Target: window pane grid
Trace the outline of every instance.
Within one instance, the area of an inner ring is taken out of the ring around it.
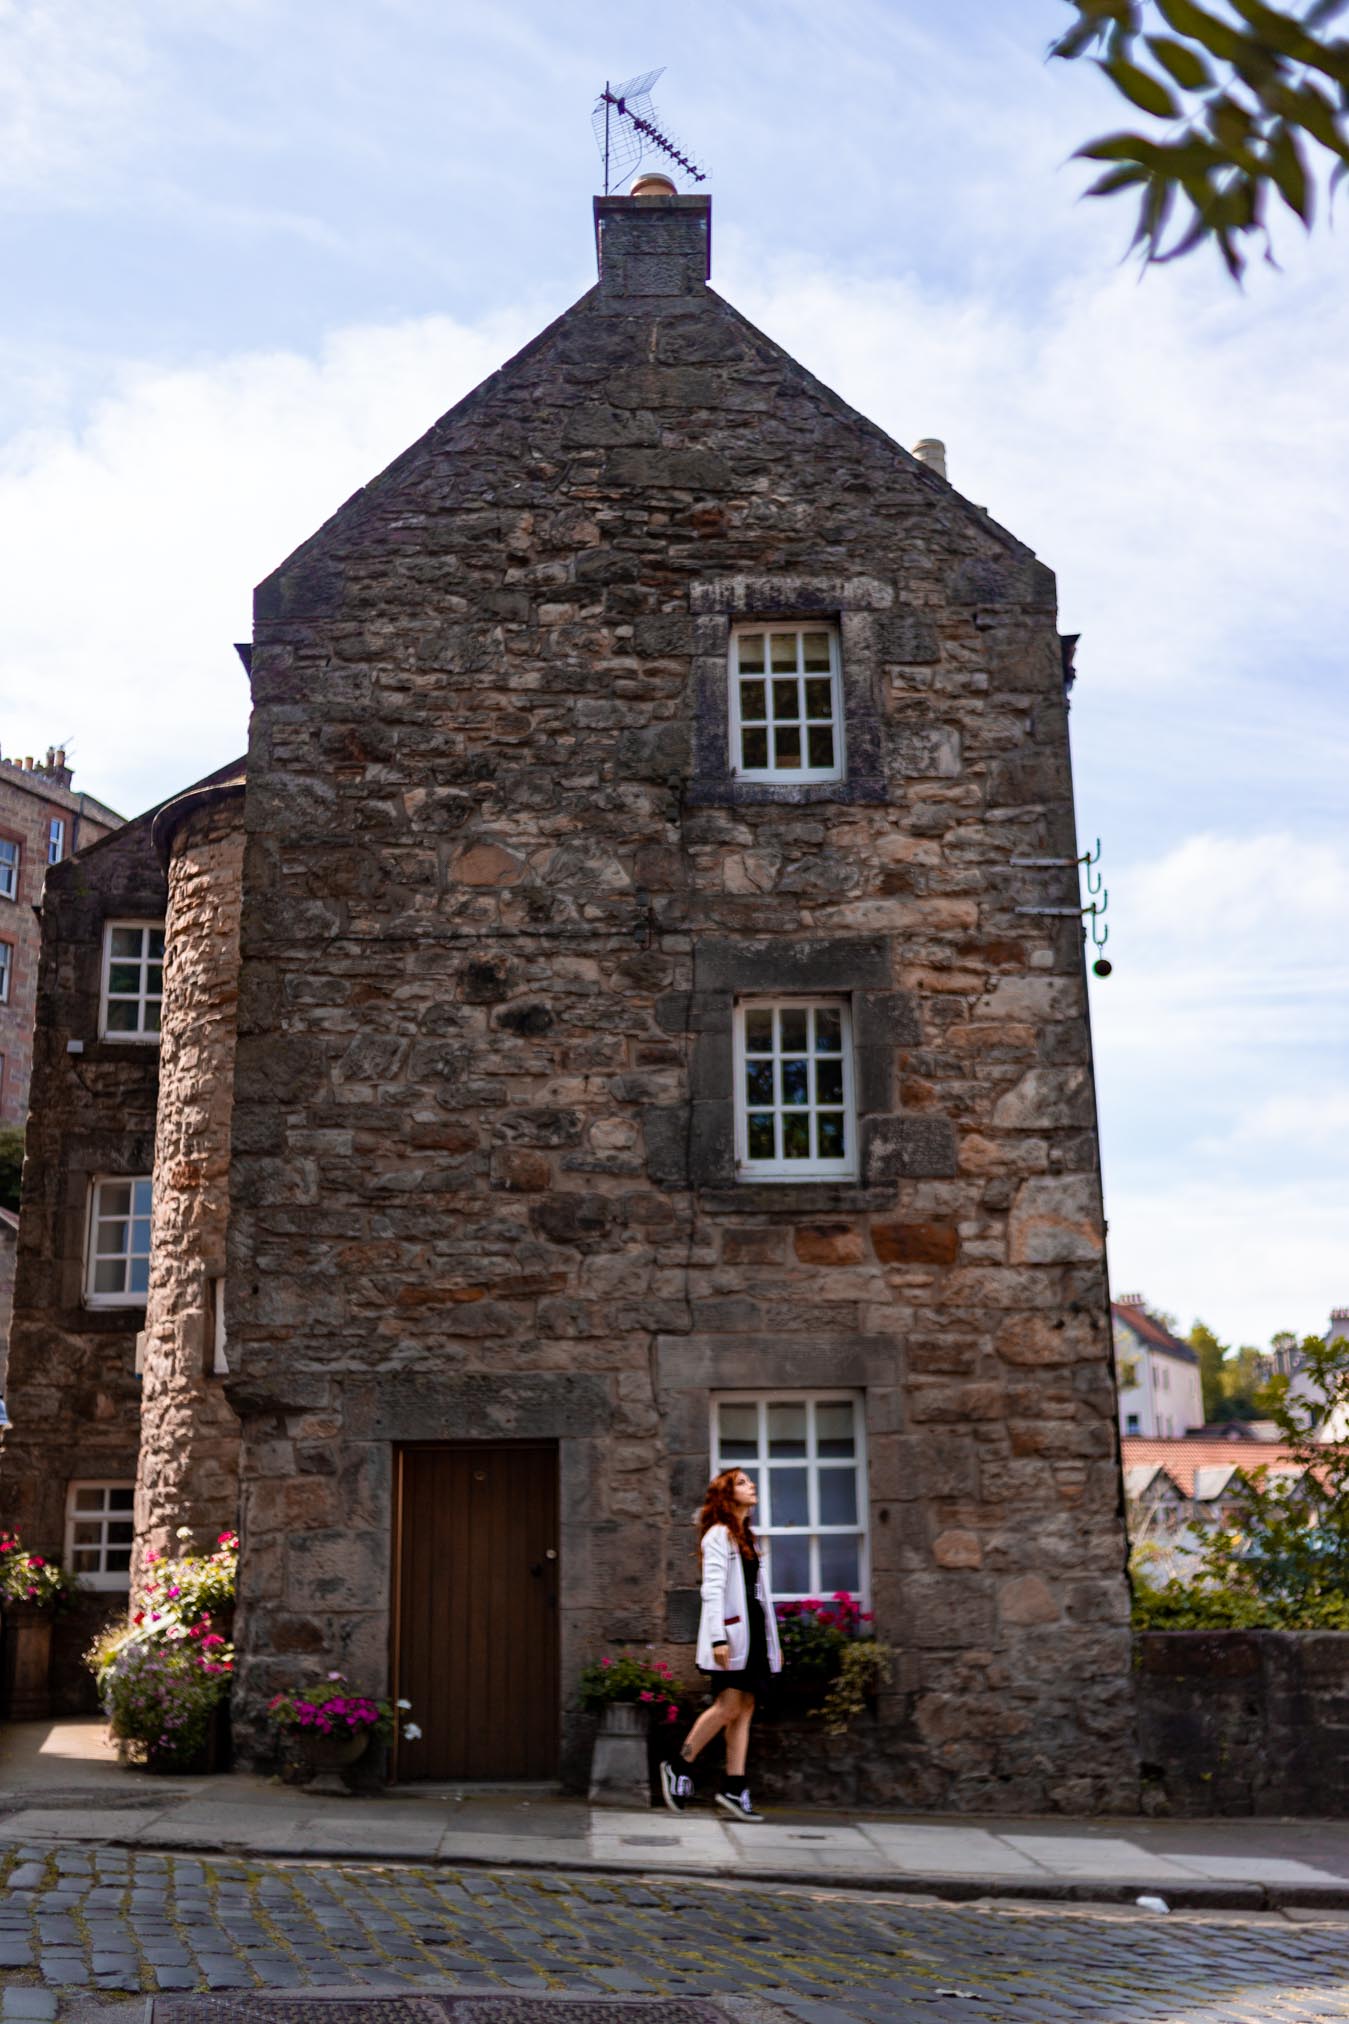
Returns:
[[[17,897],[18,872],[21,849],[17,843],[7,839],[0,839],[0,895],[13,899]]]
[[[10,943],[0,941],[0,1003],[8,1003],[10,996],[13,947]]]
[[[94,1588],[125,1589],[129,1584],[129,1572],[134,1540],[134,1485],[129,1483],[75,1483],[70,1486],[67,1502],[66,1565]]]
[[[94,1184],[91,1207],[87,1267],[87,1297],[93,1305],[142,1305],[148,1292],[150,1253],[152,1181],[149,1177],[103,1179]]]
[[[165,942],[163,925],[155,923],[112,923],[105,930],[102,1031],[107,1038],[155,1038],[160,1033]]]
[[[835,779],[841,776],[836,633],[818,624],[789,630],[744,629],[733,636],[732,743],[735,770],[742,776],[791,781]]]
[[[849,1175],[853,1170],[854,1129],[851,1120],[851,1057],[848,1009],[842,1001],[743,1002],[737,1009],[737,1121],[740,1162],[743,1170],[789,1178],[798,1173]]]
[[[713,1473],[738,1465],[756,1482],[760,1499],[754,1522],[768,1555],[770,1585],[778,1601],[802,1600],[844,1592],[860,1597],[865,1593],[865,1510],[863,1441],[857,1400],[837,1397],[779,1400],[720,1399],[713,1406]],[[825,1514],[833,1509],[845,1514],[835,1519]]]

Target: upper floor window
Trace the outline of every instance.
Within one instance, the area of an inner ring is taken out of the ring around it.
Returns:
[[[839,707],[839,654],[837,629],[818,624],[782,629],[754,626],[737,627],[732,635],[730,697],[732,772],[743,780],[794,784],[836,780],[843,777],[842,714]]]
[[[832,1597],[841,1592],[865,1597],[867,1521],[863,1412],[858,1397],[838,1394],[759,1396],[741,1393],[713,1400],[712,1453],[713,1474],[737,1466],[754,1480],[760,1498],[752,1524],[767,1548],[769,1583],[777,1601]]]
[[[86,1264],[86,1299],[90,1306],[144,1306],[149,1282],[152,1179],[148,1177],[106,1177],[94,1181],[91,1197]]]
[[[14,946],[10,942],[0,940],[0,1004],[6,1004],[10,1001]]]
[[[127,1482],[71,1482],[67,1496],[65,1565],[91,1589],[112,1591],[127,1590],[134,1535],[134,1484]]]
[[[60,862],[65,854],[65,821],[60,818],[52,818],[49,823],[49,830],[47,860],[49,864]]]
[[[156,1041],[160,1032],[165,937],[163,923],[107,922],[105,929],[100,1017],[100,1034],[108,1038]]]
[[[0,896],[17,900],[20,862],[20,844],[12,839],[0,837]]]
[[[800,1180],[853,1177],[857,1170],[851,1022],[847,1003],[840,999],[744,999],[735,1007],[736,1163],[742,1178]]]

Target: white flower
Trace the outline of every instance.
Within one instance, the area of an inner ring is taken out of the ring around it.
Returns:
[[[343,1679],[343,1674],[338,1671],[330,1671],[327,1675],[328,1681],[339,1681]]]
[[[400,1699],[396,1702],[396,1706],[401,1709],[410,1710],[412,1705],[410,1701],[406,1699]]]
[[[405,1740],[412,1741],[420,1739],[422,1735],[422,1729],[415,1723],[405,1723],[402,1728],[402,1735]]]
[[[191,1527],[181,1526],[177,1530],[175,1536],[181,1540],[186,1540],[192,1537]]]

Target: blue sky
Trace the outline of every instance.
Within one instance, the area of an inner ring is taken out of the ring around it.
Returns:
[[[713,174],[715,286],[900,441],[945,437],[953,481],[1034,547],[1059,573],[1062,627],[1083,633],[1073,717],[1081,836],[1104,841],[1115,976],[1093,989],[1114,1284],[1243,1341],[1322,1327],[1329,1304],[1349,1302],[1349,866],[1343,521],[1349,466],[1349,308],[1336,238],[1280,228],[1281,275],[1259,269],[1239,295],[1206,257],[1145,279],[1120,264],[1126,221],[1112,206],[1078,204],[1073,145],[1119,120],[1109,91],[1087,67],[1043,63],[1063,0],[681,6],[677,11],[420,0],[0,0],[0,213],[7,304],[0,340],[0,547],[7,573],[0,740],[8,754],[70,741],[83,785],[131,813],[243,747],[248,693],[230,643],[247,635],[250,586],[385,461],[590,283],[591,109],[599,83],[667,63],[656,103]]]

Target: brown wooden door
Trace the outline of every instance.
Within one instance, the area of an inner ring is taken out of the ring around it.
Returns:
[[[394,1670],[397,1694],[409,1700],[422,1737],[400,1745],[393,1772],[400,1779],[551,1779],[557,1775],[559,1737],[557,1453],[555,1444],[480,1443],[403,1448],[398,1455],[396,1515]]]

